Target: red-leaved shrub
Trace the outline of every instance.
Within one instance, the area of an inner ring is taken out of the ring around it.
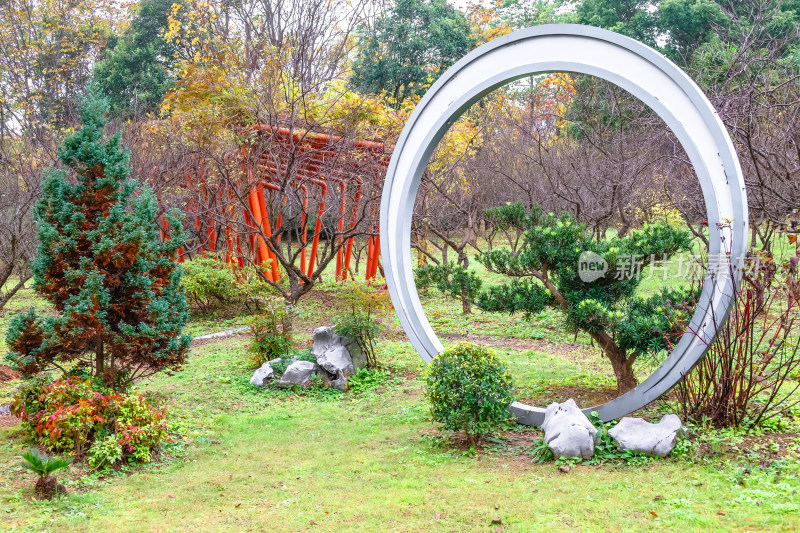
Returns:
[[[145,399],[135,395],[124,396],[97,391],[89,380],[73,376],[50,381],[45,377],[36,377],[26,382],[18,391],[10,411],[22,420],[23,426],[38,443],[56,452],[71,453],[80,458],[87,450],[91,456],[99,455],[92,452],[93,446],[102,442],[106,449],[110,444],[120,452],[114,455],[114,461],[148,462],[151,453],[167,436],[165,412],[149,404]]]

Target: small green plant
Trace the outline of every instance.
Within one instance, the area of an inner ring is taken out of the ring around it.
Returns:
[[[57,471],[67,467],[72,461],[54,457],[49,457],[46,452],[40,452],[38,449],[34,448],[22,455],[24,460],[21,464],[22,467],[36,473],[39,477],[34,487],[37,497],[44,499],[50,499],[60,493],[64,493],[65,489],[62,485],[58,484],[55,478],[52,474]]]
[[[427,368],[425,395],[431,404],[431,413],[434,420],[443,424],[444,429],[451,431],[464,431],[471,445],[474,446],[483,437],[494,432],[512,419],[508,409],[514,398],[511,376],[502,362],[493,351],[482,346],[460,343],[445,350],[433,359]]]
[[[232,265],[225,263],[220,256],[213,254],[203,257],[198,257],[183,264],[183,276],[180,285],[199,311],[206,313],[218,306],[227,304],[239,298],[240,292],[234,270]]]
[[[297,315],[295,306],[286,302],[282,297],[269,297],[262,300],[262,312],[252,317],[249,324],[253,335],[249,348],[250,359],[255,366],[261,366],[264,362],[288,355],[292,348],[293,341],[292,336],[292,324]]]
[[[535,441],[528,454],[532,459],[537,461],[539,464],[556,459],[552,451],[549,447],[549,445],[544,443],[544,439],[540,439]]]
[[[441,265],[426,265],[415,270],[415,281],[418,288],[423,289],[433,285],[441,292],[462,300],[462,314],[470,314],[472,310],[472,303],[477,300],[483,281],[473,272],[453,263],[445,263]]]
[[[362,393],[376,388],[384,384],[389,378],[389,374],[382,370],[378,369],[362,368],[354,375],[348,379],[348,390],[355,394]]]
[[[634,454],[629,451],[619,451],[618,444],[609,434],[609,430],[616,426],[618,421],[603,422],[599,415],[596,411],[592,411],[588,417],[597,430],[596,441],[593,458],[582,461],[585,464],[596,464],[625,459],[631,459]]]
[[[360,280],[350,280],[339,285],[336,290],[339,297],[345,301],[344,311],[334,317],[335,325],[334,330],[339,336],[353,338],[365,354],[368,368],[377,368],[377,359],[375,349],[375,341],[383,329],[382,315],[387,306],[388,298],[388,292],[377,287],[383,286],[380,282],[373,281],[372,285]]]
[[[114,435],[108,435],[107,437],[94,443],[89,450],[88,459],[91,466],[96,469],[100,467],[108,467],[117,463],[122,459],[123,453],[122,446]]]

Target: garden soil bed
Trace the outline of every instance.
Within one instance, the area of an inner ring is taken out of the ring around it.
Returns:
[[[17,424],[20,420],[16,417],[12,415],[0,415],[0,429],[11,427]]]
[[[0,365],[0,382],[4,382],[18,379],[22,376],[19,373],[13,370],[9,367],[5,365]]]

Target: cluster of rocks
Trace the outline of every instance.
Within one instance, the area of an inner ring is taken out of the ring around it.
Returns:
[[[595,446],[599,441],[598,431],[578,407],[572,398],[563,403],[552,403],[546,408],[545,417],[542,428],[545,434],[544,441],[556,457],[575,458],[573,457],[592,458]],[[619,451],[627,450],[651,456],[665,457],[676,445],[678,433],[685,431],[677,415],[667,414],[657,423],[651,423],[639,418],[625,417],[607,433],[617,442]]]
[[[358,370],[366,365],[366,356],[355,340],[337,335],[331,326],[318,328],[314,331],[312,353],[317,362],[294,359],[281,376],[278,382],[278,387],[300,386],[304,387],[310,385],[312,376],[319,376],[326,385],[344,391],[347,387],[347,378],[355,374]],[[282,360],[280,358],[264,363],[253,375],[250,381],[252,385],[267,387],[275,377],[273,364]]]

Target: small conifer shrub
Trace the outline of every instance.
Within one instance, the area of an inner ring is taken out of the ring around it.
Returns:
[[[184,362],[191,338],[182,331],[189,318],[185,294],[180,288],[181,272],[176,256],[184,241],[182,224],[177,213],[167,214],[170,238],[161,240],[155,221],[159,214],[157,202],[151,190],[130,179],[129,153],[121,148],[119,133],[105,140],[107,101],[91,92],[82,104],[82,129],[66,137],[58,155],[65,168],[47,170],[42,186],[42,197],[34,208],[40,246],[33,268],[35,290],[52,304],[56,316],[40,316],[32,309],[13,318],[6,339],[9,350],[7,358],[12,367],[28,376],[51,369],[92,375],[118,390],[124,390],[136,379],[166,368],[176,368]]]

